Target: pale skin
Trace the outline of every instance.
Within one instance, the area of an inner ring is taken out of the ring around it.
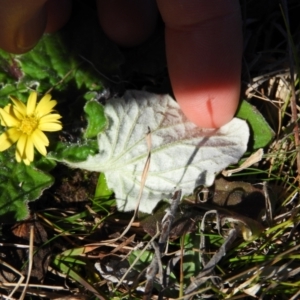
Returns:
[[[149,38],[155,27],[157,14],[160,13],[165,23],[166,45],[168,68],[173,90],[176,98],[186,116],[198,126],[216,128],[225,124],[233,118],[239,101],[242,46],[242,38],[240,8],[237,0],[156,0],[109,0],[97,0],[99,23],[108,37],[121,46],[130,47],[138,44]],[[12,53],[24,53],[33,48],[44,32],[55,32],[66,23],[71,13],[71,0],[0,0],[0,48]]]

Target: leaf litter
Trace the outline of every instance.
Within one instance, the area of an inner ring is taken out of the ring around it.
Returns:
[[[242,78],[249,88],[248,101],[258,107],[276,134],[273,144],[266,151],[262,161],[256,166],[243,171],[241,176],[245,180],[258,182],[262,179],[270,182],[269,187],[276,195],[277,200],[271,203],[274,210],[274,218],[271,224],[257,241],[249,243],[236,243],[219,263],[216,272],[222,279],[224,289],[218,289],[209,281],[193,293],[199,298],[209,296],[220,299],[245,298],[272,299],[297,299],[299,295],[299,193],[298,176],[295,172],[295,146],[291,134],[294,124],[290,122],[289,95],[290,91],[289,80],[289,72],[282,71],[287,65],[285,58],[286,30],[283,25],[281,11],[273,8],[279,4],[275,1],[257,2],[247,1],[242,5],[246,12],[245,53],[247,64],[247,77]],[[93,218],[94,214],[78,217],[76,225],[81,223],[85,230],[75,228],[73,224],[67,223],[65,219],[87,213],[82,207],[68,207],[60,210],[52,208],[55,204],[51,203],[52,211],[50,216],[48,210],[42,211],[43,217],[42,222],[47,230],[56,228],[58,219],[60,224],[58,243],[72,251],[78,247],[84,247],[91,241],[96,241],[111,234],[117,234],[127,222],[126,215],[115,214],[103,222],[98,222],[105,214],[93,205],[93,209],[98,211],[97,220]],[[124,258],[143,247],[140,243],[144,237],[138,224],[132,224],[130,233],[136,234],[134,241],[125,236],[115,244],[100,244],[99,248],[86,254],[86,267],[81,269],[81,274],[93,282],[93,286],[107,294],[112,284],[100,277],[96,279],[88,274],[92,269],[88,263],[106,254],[109,259],[112,248],[118,250],[113,254]],[[68,278],[64,278],[64,282],[58,280],[57,276],[55,283],[35,285],[31,282],[27,290],[28,296],[40,299],[46,295],[51,299],[93,299],[93,293]],[[187,252],[178,251],[178,244],[174,245],[171,241],[167,255],[173,255],[172,262],[181,260],[184,266],[190,267],[193,263]],[[142,294],[128,288],[124,282],[113,296],[118,299],[123,298],[142,299]],[[218,249],[218,239],[210,235],[211,244],[208,249],[210,253]],[[178,277],[177,282],[170,280],[172,289],[178,291],[185,288]],[[291,12],[297,14],[298,1],[289,1]],[[207,219],[206,234],[212,234],[211,220]],[[278,96],[278,82],[283,85],[285,91]],[[161,262],[169,273],[171,263],[165,264],[165,256]],[[1,290],[12,291],[13,286],[8,284]],[[263,81],[252,85],[258,75]],[[156,282],[153,298],[158,295]],[[10,293],[11,298],[18,299],[17,294]],[[56,248],[54,252],[62,253],[63,249]],[[146,248],[144,252],[153,253],[152,249]],[[18,278],[20,282],[24,281],[21,273]],[[271,76],[264,75],[270,71],[274,71]],[[191,233],[190,238],[196,240],[196,236]],[[191,248],[192,252],[197,253],[198,249]],[[280,38],[279,48],[275,43]],[[48,194],[48,201],[54,201]],[[178,299],[178,293],[171,296]],[[58,235],[56,231],[49,236]],[[193,218],[189,218],[189,223],[193,222]],[[297,38],[294,43],[299,44]],[[249,80],[249,73],[253,81]],[[105,299],[112,299],[109,295]],[[2,261],[1,267],[6,263]],[[66,281],[68,286],[63,286]]]

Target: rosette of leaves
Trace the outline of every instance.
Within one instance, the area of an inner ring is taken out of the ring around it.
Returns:
[[[73,49],[66,36],[71,35],[69,28],[65,31],[51,35],[45,35],[33,49],[27,53],[20,55],[12,55],[0,49],[0,106],[5,107],[9,102],[9,94],[26,103],[30,90],[35,90],[41,94],[45,94],[49,90],[55,88],[51,93],[58,102],[57,108],[63,116],[63,125],[67,118],[72,118],[69,113],[69,108],[77,97],[82,99],[77,114],[85,114],[88,126],[84,133],[77,137],[83,141],[79,151],[75,151],[76,160],[83,160],[90,154],[96,152],[95,135],[105,127],[105,118],[98,118],[104,108],[94,101],[87,101],[93,98],[95,94],[100,93],[103,89],[99,74],[95,71],[94,67],[83,60],[80,53],[76,47]],[[44,190],[52,185],[54,181],[53,177],[48,173],[56,165],[54,161],[46,158],[39,158],[29,166],[25,166],[16,162],[14,156],[14,146],[7,151],[0,153],[0,217],[3,222],[7,221],[12,222],[25,219],[29,214],[27,203],[39,198]],[[74,145],[58,142],[56,134],[50,137],[50,148],[58,149],[62,148],[71,152]],[[61,109],[66,110],[69,116],[64,113]]]

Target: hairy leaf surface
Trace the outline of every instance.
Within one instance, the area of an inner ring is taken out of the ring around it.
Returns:
[[[98,135],[99,154],[88,156],[87,160],[80,162],[70,162],[65,159],[61,160],[72,167],[95,171],[104,172],[106,176],[108,187],[114,190],[119,210],[128,211],[135,209],[141,184],[141,177],[147,157],[148,149],[146,135],[150,128],[151,134],[151,160],[146,182],[143,192],[139,209],[143,212],[151,213],[161,199],[170,199],[173,192],[178,189],[182,189],[183,194],[190,194],[196,186],[201,185],[209,186],[213,184],[215,175],[232,163],[236,163],[246,150],[249,136],[249,130],[245,121],[236,119],[219,129],[202,129],[186,119],[178,104],[169,95],[158,95],[140,91],[127,91],[123,98],[110,99],[105,107],[105,112],[108,122],[108,128]]]

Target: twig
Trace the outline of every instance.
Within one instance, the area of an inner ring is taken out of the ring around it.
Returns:
[[[118,82],[113,80],[107,76],[103,73],[99,71],[93,63],[83,56],[81,55],[79,55],[80,58],[92,66],[92,67],[99,75],[103,77],[110,82],[114,83],[115,84],[119,84],[123,82],[121,81]],[[125,80],[124,82],[126,82]]]
[[[51,93],[54,88],[58,85],[62,83],[63,83],[64,80],[73,72],[75,71],[72,69],[64,75],[63,78],[56,83],[48,90],[43,94],[45,95]]]

